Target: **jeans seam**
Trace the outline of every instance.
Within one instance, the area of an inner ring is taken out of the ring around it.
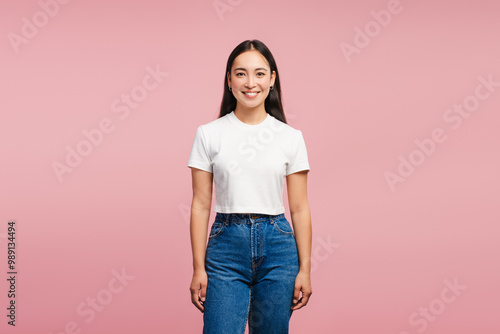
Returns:
[[[261,264],[263,260],[263,256],[262,255],[257,263],[252,263],[252,268],[256,268],[257,267]]]
[[[213,239],[217,237],[225,230],[226,226],[223,222],[222,225],[218,232],[213,235],[214,236],[209,236],[209,239]]]
[[[258,262],[254,264],[252,260],[252,268],[255,268],[259,266],[262,262],[264,257],[263,252],[263,241],[262,224],[261,227],[259,231],[260,234],[259,239],[259,251],[260,257]]]
[[[284,235],[293,235],[293,230],[292,232],[288,232],[281,230],[278,224],[275,223],[278,221],[275,221],[274,224],[276,228],[278,231],[279,232]]]

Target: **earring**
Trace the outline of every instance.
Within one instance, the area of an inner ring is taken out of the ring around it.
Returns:
[[[270,90],[273,90],[275,88],[272,86],[270,86]]]
[[[231,87],[229,85],[228,88],[229,86],[229,91],[231,91]]]

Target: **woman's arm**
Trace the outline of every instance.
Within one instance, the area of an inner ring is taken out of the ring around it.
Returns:
[[[299,272],[295,281],[294,298],[294,303],[293,310],[299,309],[306,305],[312,293],[311,283],[310,279],[311,261],[312,228],[310,210],[307,195],[307,175],[308,171],[302,171],[286,176],[289,205],[299,258]],[[302,291],[302,298],[299,299],[299,292]]]
[[[203,170],[192,167],[192,181],[193,197],[191,206],[190,225],[190,232],[193,261],[193,277],[190,286],[191,296],[192,302],[200,311],[204,311],[203,303],[206,295],[207,278],[204,261],[205,257],[207,236],[212,197],[212,192],[213,174]]]

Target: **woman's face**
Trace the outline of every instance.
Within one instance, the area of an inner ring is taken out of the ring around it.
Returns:
[[[270,86],[274,85],[276,72],[270,73],[270,68],[264,56],[256,50],[244,52],[237,56],[233,63],[231,71],[228,75],[228,84],[240,107],[244,107],[252,109],[257,108],[264,107],[264,103],[269,93]]]

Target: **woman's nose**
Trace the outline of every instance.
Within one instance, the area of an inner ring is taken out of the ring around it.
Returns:
[[[254,78],[251,76],[247,76],[247,83],[246,81],[247,86],[252,87],[253,87],[254,83]]]

